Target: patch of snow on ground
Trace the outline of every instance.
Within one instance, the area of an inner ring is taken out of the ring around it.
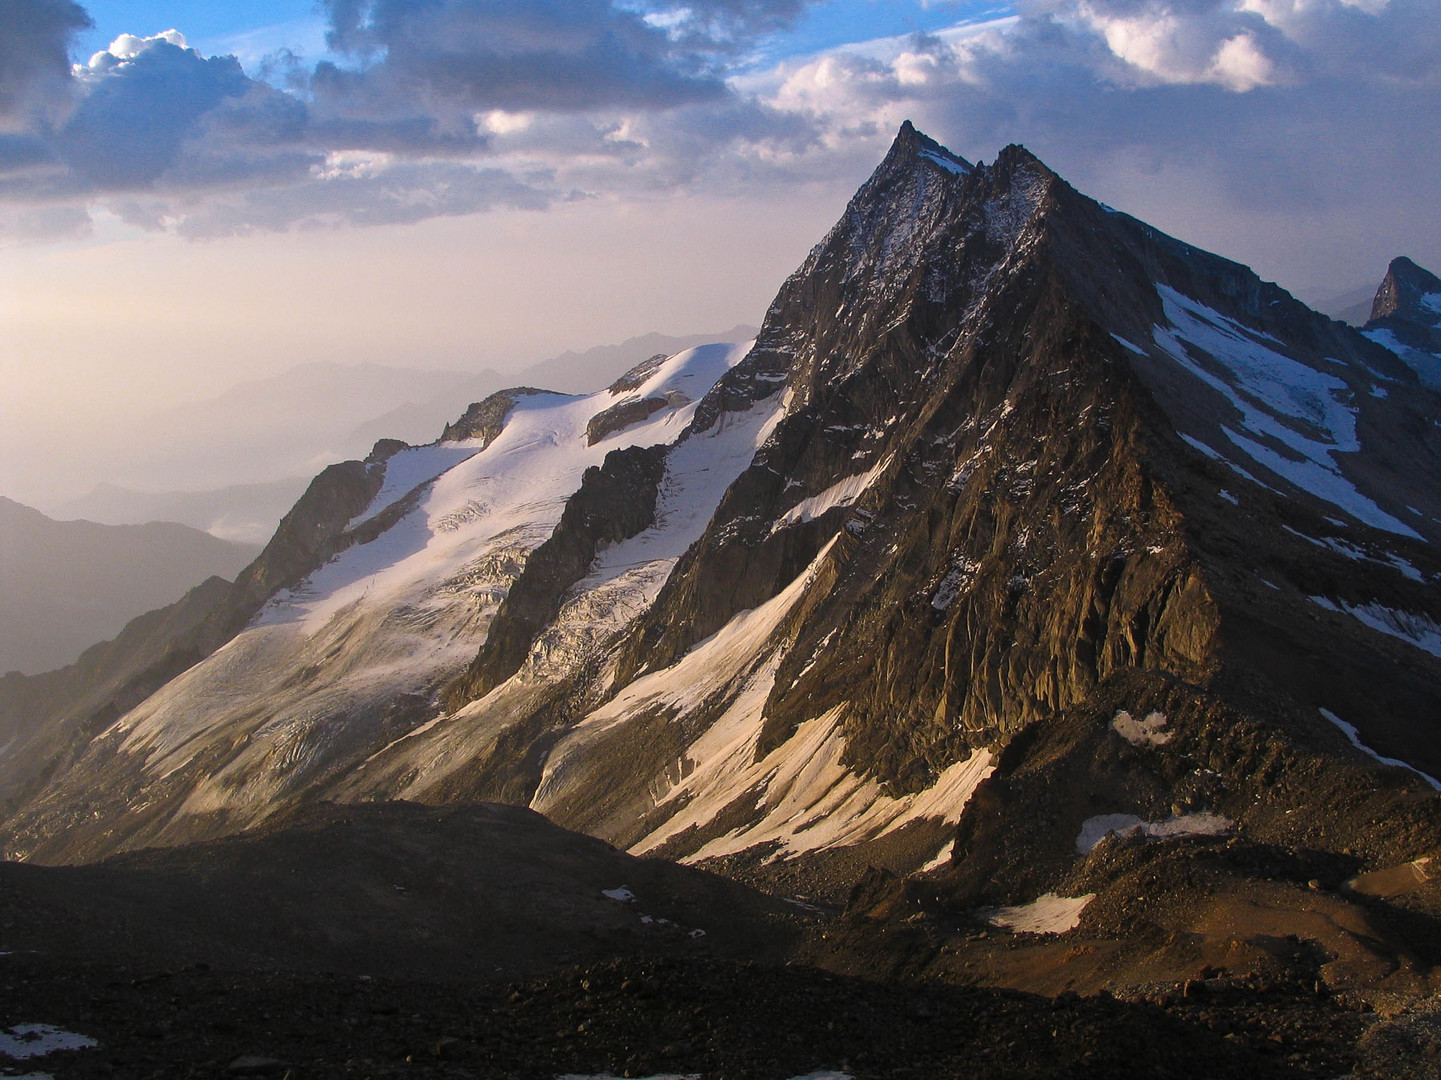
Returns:
[[[956,840],[951,840],[942,847],[939,853],[920,868],[921,873],[929,872],[949,864],[953,856]]]
[[[956,561],[939,583],[931,601],[932,608],[938,611],[944,611],[948,609],[979,568],[979,564],[969,559],[963,557]]]
[[[366,509],[347,525],[348,529],[374,517],[420,485],[430,481],[479,452],[478,440],[465,443],[450,443],[409,448],[398,452],[387,459],[382,487]]]
[[[919,156],[937,165],[943,169],[955,175],[967,175],[970,170],[962,163],[944,155],[928,149],[919,150]]]
[[[1393,553],[1384,551],[1379,555],[1375,555],[1360,547],[1343,539],[1335,537],[1316,537],[1299,531],[1284,524],[1283,529],[1292,534],[1317,546],[1323,547],[1355,561],[1367,561],[1394,568],[1411,580],[1423,583],[1425,579],[1421,572],[1408,561]]]
[[[1221,427],[1231,442],[1261,466],[1367,524],[1404,535],[1419,536],[1414,530],[1381,509],[1341,473],[1334,454],[1360,451],[1354,409],[1345,401],[1351,394],[1345,381],[1292,359],[1262,343],[1270,339],[1164,285],[1157,285],[1168,326],[1153,326],[1153,339],[1169,356],[1199,380],[1224,396],[1238,410],[1246,434]],[[1209,356],[1229,377],[1224,377],[1192,357],[1191,347]],[[1290,453],[1280,454],[1270,443],[1278,443]]]
[[[1319,712],[1323,717],[1342,730],[1354,747],[1382,764],[1406,769],[1419,776],[1435,789],[1441,790],[1441,781],[1401,760],[1381,755],[1361,741],[1355,726],[1343,720],[1333,712],[1325,708],[1319,708]]]
[[[891,461],[888,456],[866,472],[845,478],[818,494],[805,499],[788,509],[772,527],[773,533],[790,525],[807,522],[819,517],[834,508],[852,505],[884,471]]]
[[[1148,355],[1145,350],[1123,337],[1112,332],[1111,336],[1121,345],[1135,353],[1144,356]]]
[[[628,903],[635,900],[635,895],[625,886],[621,886],[613,889],[602,889],[602,895],[611,900],[623,903]]]
[[[1234,822],[1222,815],[1210,813],[1198,813],[1177,816],[1158,822],[1147,822],[1137,816],[1126,814],[1111,814],[1094,816],[1083,823],[1075,844],[1077,854],[1089,854],[1107,834],[1113,832],[1123,837],[1139,834],[1151,839],[1163,840],[1192,836],[1221,836],[1232,827]]]
[[[18,1061],[43,1056],[56,1052],[94,1048],[99,1045],[97,1041],[86,1036],[66,1031],[53,1025],[38,1023],[22,1023],[0,1031],[0,1053]]]
[[[1325,609],[1350,615],[1372,629],[1407,642],[1435,656],[1441,657],[1441,625],[1428,615],[1391,609],[1374,602],[1361,605],[1355,605],[1321,596],[1309,596],[1309,600]]]
[[[1084,910],[1095,897],[1095,893],[1074,897],[1062,897],[1052,893],[1048,893],[1025,905],[982,909],[978,914],[992,926],[1008,928],[1016,932],[1044,934],[1059,934],[1074,929],[1078,924]]]
[[[1169,743],[1175,733],[1163,731],[1167,724],[1167,716],[1157,711],[1152,711],[1141,720],[1135,720],[1129,712],[1122,710],[1117,712],[1110,725],[1113,730],[1133,746],[1142,747],[1153,747],[1162,746]]]

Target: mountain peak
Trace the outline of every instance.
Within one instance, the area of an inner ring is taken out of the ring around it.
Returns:
[[[1373,321],[1399,314],[1406,315],[1408,309],[1419,306],[1428,296],[1441,295],[1441,279],[1405,256],[1400,256],[1392,260],[1374,299],[1370,317]]]
[[[909,119],[902,123],[881,168],[903,162],[908,164],[918,160],[927,161],[951,173],[961,175],[971,172],[975,168],[971,163],[950,151],[930,137],[916,129]]]

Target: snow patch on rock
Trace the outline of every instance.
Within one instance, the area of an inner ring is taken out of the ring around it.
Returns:
[[[1374,328],[1363,332],[1364,336],[1391,352],[1415,372],[1422,385],[1435,389],[1441,389],[1441,356],[1409,345],[1401,341],[1391,330],[1384,328]]]
[[[1357,605],[1321,596],[1309,596],[1312,602],[1330,611],[1348,614],[1372,629],[1404,641],[1437,657],[1441,657],[1441,625],[1428,615],[1389,608],[1375,602]]]
[[[862,496],[890,464],[889,456],[866,472],[847,477],[814,496],[808,497],[786,511],[771,529],[773,533],[789,526],[814,520],[834,508],[850,506]]]
[[[1059,934],[1074,929],[1079,923],[1083,911],[1095,897],[1094,893],[1073,897],[1062,897],[1053,893],[1048,893],[1025,905],[986,908],[977,913],[989,925],[1010,929],[1016,932],[1044,934]]]
[[[57,1052],[94,1048],[99,1045],[97,1041],[84,1035],[70,1032],[53,1025],[40,1023],[21,1023],[0,1031],[0,1053],[12,1059],[21,1060],[44,1056]]]
[[[1407,769],[1423,779],[1434,789],[1441,791],[1441,781],[1401,760],[1382,755],[1361,741],[1358,731],[1355,726],[1343,720],[1329,709],[1319,708],[1319,713],[1343,732],[1354,747],[1375,760],[1384,765]]]
[[[1077,854],[1088,854],[1112,831],[1119,837],[1142,836],[1157,840],[1173,839],[1192,836],[1220,836],[1231,829],[1234,823],[1228,817],[1212,813],[1197,813],[1177,816],[1158,822],[1148,822],[1136,816],[1127,814],[1108,814],[1091,817],[1083,823],[1075,844]]]
[[[1138,747],[1158,747],[1168,744],[1174,736],[1174,732],[1166,732],[1167,718],[1164,714],[1157,711],[1150,712],[1142,720],[1135,720],[1129,711],[1122,710],[1117,712],[1110,725],[1111,729],[1132,745]]]
[[[1184,369],[1224,397],[1239,413],[1244,434],[1223,425],[1221,429],[1233,445],[1261,467],[1340,509],[1365,524],[1407,536],[1420,537],[1413,529],[1385,512],[1342,474],[1334,455],[1359,452],[1355,410],[1347,403],[1351,393],[1345,381],[1287,357],[1266,343],[1270,338],[1164,285],[1157,285],[1167,325],[1152,327],[1155,343]],[[1210,358],[1211,364],[1201,363],[1195,352]]]

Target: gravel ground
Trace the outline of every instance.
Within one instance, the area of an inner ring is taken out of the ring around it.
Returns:
[[[1233,988],[1151,1001],[1065,995],[1054,1000],[1002,990],[866,981],[805,968],[705,959],[617,960],[521,983],[438,983],[324,974],[233,972],[200,967],[158,972],[69,964],[31,953],[0,957],[0,1015],[5,1025],[44,1023],[94,1039],[99,1045],[14,1063],[11,1073],[42,1070],[60,1080],[100,1077],[473,1077],[484,1078],[674,1074],[779,1080],[830,1070],[858,1078],[1146,1078],[1332,1078],[1350,1071],[1343,1053],[1366,1024],[1359,1015],[1289,990]]]

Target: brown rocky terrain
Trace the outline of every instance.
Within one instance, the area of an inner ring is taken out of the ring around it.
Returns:
[[[804,938],[822,942],[835,926],[830,917],[693,870],[632,858],[512,807],[432,809],[395,804],[313,808],[285,826],[191,848],[137,853],[83,868],[0,866],[4,954],[0,959],[0,1028],[47,1024],[99,1044],[16,1063],[57,1076],[550,1077],[562,1073],[784,1078],[823,1071],[857,1077],[1332,1077],[1350,1067],[1353,1040],[1376,1019],[1291,979],[1249,984],[1221,979],[1150,998],[1068,993],[1055,999],[939,978],[880,980],[785,963]],[[632,899],[609,898],[624,883]]]

